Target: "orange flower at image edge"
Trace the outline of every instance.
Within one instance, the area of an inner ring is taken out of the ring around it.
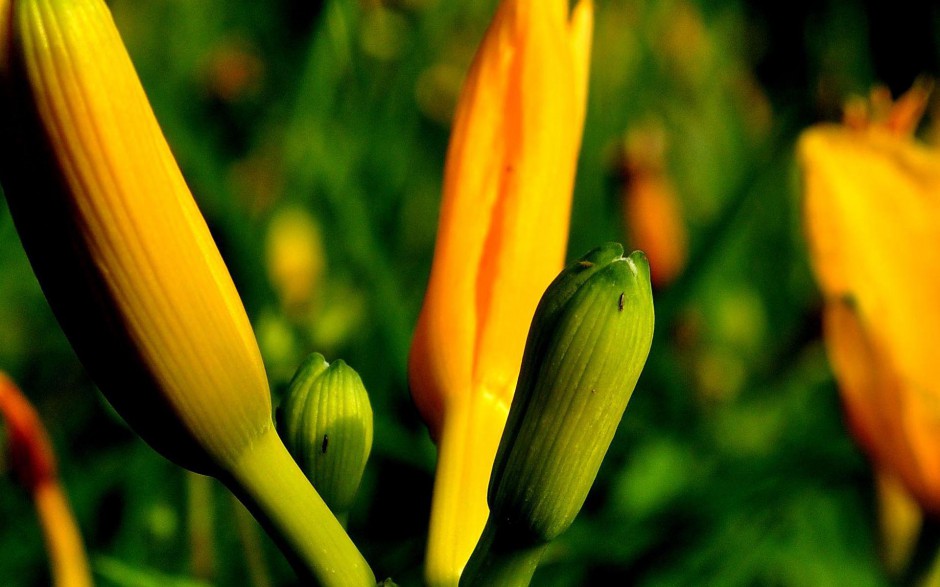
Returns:
[[[799,157],[805,180],[805,222],[814,271],[825,299],[824,324],[827,349],[842,395],[849,425],[860,445],[869,453],[877,468],[897,476],[926,511],[940,514],[940,386],[934,372],[940,360],[940,173],[940,151],[915,141],[911,135],[926,101],[926,92],[917,86],[892,106],[875,94],[873,115],[857,106],[847,111],[847,126],[821,125],[806,131],[799,141]]]

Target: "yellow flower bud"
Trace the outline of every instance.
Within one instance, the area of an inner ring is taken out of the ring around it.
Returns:
[[[875,483],[878,511],[878,521],[881,558],[888,573],[894,576],[899,576],[910,562],[915,550],[918,536],[923,526],[923,511],[897,477],[882,470],[875,470]]]
[[[13,50],[3,85],[11,102],[3,111],[12,131],[0,158],[0,177],[18,232],[50,304],[81,359],[114,407],[145,440],[173,461],[196,471],[211,472],[230,463],[271,425],[271,404],[265,372],[247,316],[223,261],[167,145],[104,2],[88,0],[15,0],[10,6]]]
[[[321,234],[316,222],[306,211],[298,207],[277,211],[269,224],[266,241],[266,264],[271,283],[280,300],[284,312],[292,316],[301,316],[310,311],[317,299],[326,264]]]
[[[38,279],[67,337],[105,395],[130,426],[158,451],[182,466],[219,477],[261,518],[303,575],[310,574],[327,585],[375,585],[374,576],[352,542],[298,469],[275,433],[266,375],[247,316],[224,263],[163,136],[103,0],[7,0],[0,3],[0,114],[5,135],[0,143],[0,178],[13,218]]]
[[[668,287],[684,269],[688,254],[688,236],[684,221],[679,194],[665,165],[665,138],[661,127],[652,126],[630,132],[624,143],[622,166],[623,177],[622,202],[624,221],[629,233],[630,245],[643,250],[650,260],[652,283],[658,287]]]
[[[431,276],[409,357],[409,376],[413,398],[439,446],[425,576],[432,586],[455,585],[486,520],[485,494],[491,466],[513,394],[528,327],[541,293],[563,266],[573,187],[585,111],[593,16],[591,0],[581,0],[571,12],[567,0],[503,0],[482,43],[461,92],[446,163],[441,214]]]

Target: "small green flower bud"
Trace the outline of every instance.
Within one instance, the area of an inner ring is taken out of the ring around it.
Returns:
[[[491,517],[461,581],[461,585],[527,585],[545,545],[566,529],[581,509],[615,433],[649,353],[653,335],[654,315],[648,262],[641,251],[624,258],[621,244],[608,244],[595,249],[564,270],[547,289],[538,306],[528,336],[519,380],[494,465],[488,495]]]
[[[279,412],[279,431],[290,452],[334,514],[342,518],[351,510],[371,449],[373,436],[373,414],[367,393],[358,374],[341,359],[328,364],[322,355],[314,353],[303,362],[291,382]]]

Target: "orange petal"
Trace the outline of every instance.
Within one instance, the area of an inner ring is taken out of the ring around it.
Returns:
[[[13,467],[22,483],[31,491],[40,485],[55,479],[57,475],[55,457],[44,427],[33,407],[9,378],[0,373],[0,413],[7,424],[7,434]]]
[[[32,494],[50,559],[50,568],[55,585],[67,587],[83,587],[92,585],[85,549],[73,513],[57,476],[54,454],[45,429],[34,408],[9,378],[0,372],[0,412],[7,425],[9,448],[12,454],[13,465],[20,479]]]
[[[459,102],[445,169],[443,201],[431,277],[409,357],[409,377],[415,401],[441,448],[429,542],[427,576],[432,585],[455,584],[483,526],[486,514],[485,496],[491,465],[515,386],[528,327],[540,295],[562,267],[566,249],[571,200],[584,117],[593,12],[590,0],[582,0],[569,19],[567,0],[506,0],[500,5],[469,72]]]
[[[940,326],[940,218],[940,153],[876,125],[860,131],[824,125],[805,132],[798,147],[805,180],[805,221],[814,271],[827,302],[826,319],[827,344],[854,432],[878,464],[898,475],[926,509],[940,510],[940,388],[933,372],[937,360],[936,339]]]

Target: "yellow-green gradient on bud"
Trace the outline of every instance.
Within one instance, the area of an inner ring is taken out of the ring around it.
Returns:
[[[513,394],[528,326],[542,292],[564,265],[572,196],[585,114],[593,18],[592,0],[581,0],[571,9],[568,0],[504,0],[499,6],[464,82],[453,126],[445,170],[441,211],[432,269],[409,358],[409,377],[412,395],[439,448],[427,551],[426,580],[433,586],[455,585],[488,516],[485,495],[493,458]]]
[[[328,585],[375,585],[374,576],[358,550],[294,463],[275,432],[267,380],[254,335],[233,282],[163,136],[105,3],[101,0],[14,0],[0,3],[0,114],[4,136],[0,144],[0,182],[31,264],[67,337],[105,395],[130,426],[157,450],[183,467],[217,476],[244,501],[274,537],[305,580]]]
[[[292,455],[334,514],[342,519],[351,509],[371,450],[373,437],[373,414],[366,390],[358,374],[341,359],[328,364],[322,355],[314,353],[302,364],[289,386],[283,403],[279,409],[279,431]]]
[[[562,272],[546,291],[538,307],[530,329],[518,385],[493,468],[489,492],[490,515],[483,536],[466,569],[460,585],[528,585],[544,546],[567,528],[579,512],[600,468],[647,358],[655,326],[649,267],[644,254],[638,251],[625,258],[620,244],[608,244],[594,250]]]

